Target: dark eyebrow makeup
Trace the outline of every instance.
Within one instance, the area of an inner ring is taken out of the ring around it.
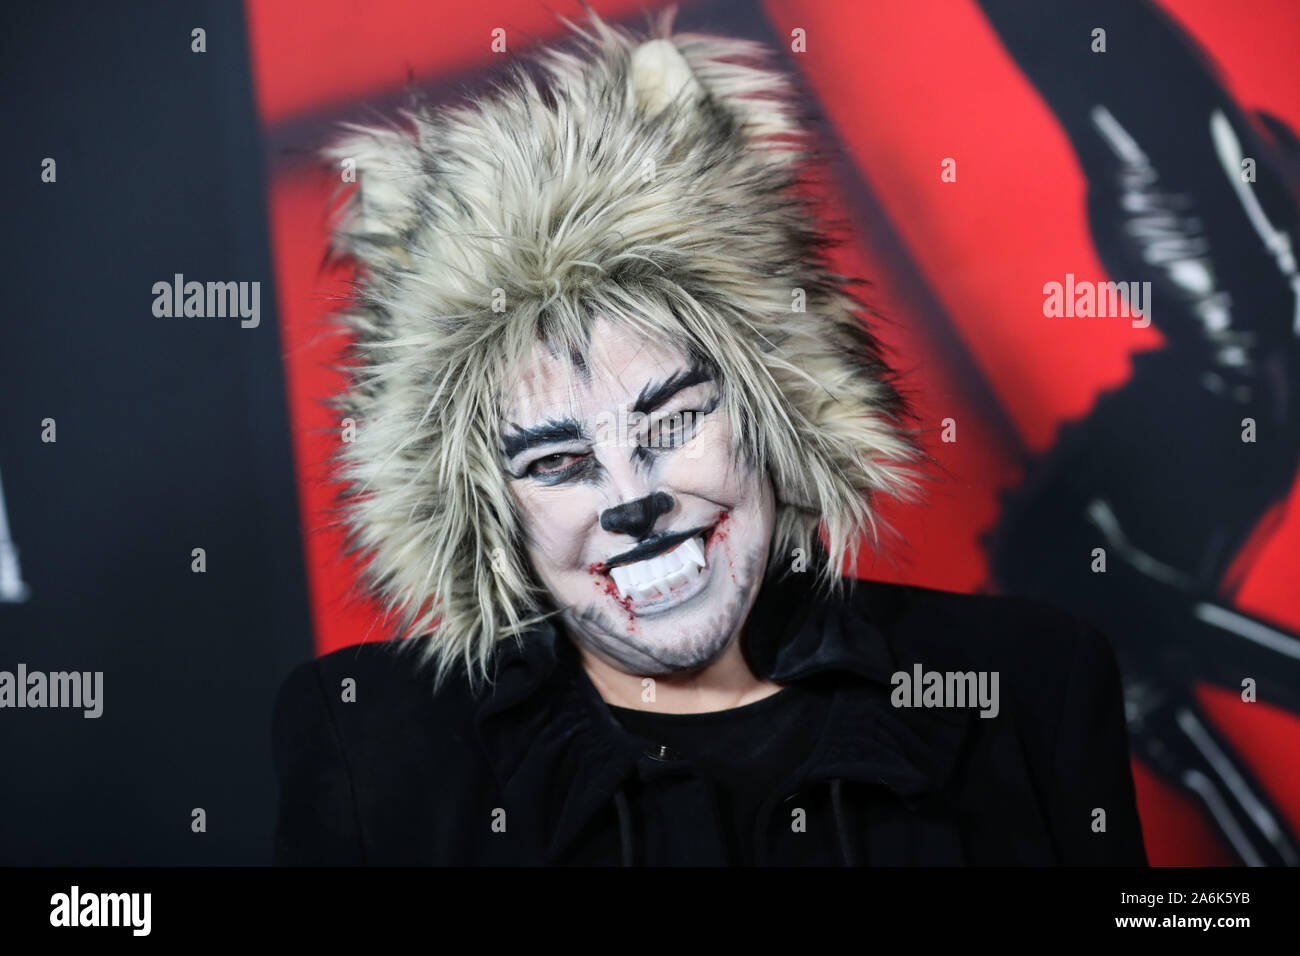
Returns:
[[[634,412],[648,413],[663,405],[679,392],[694,385],[713,381],[715,377],[713,371],[698,364],[673,374],[666,381],[648,383],[642,390],[632,408]]]
[[[523,452],[535,447],[555,443],[588,440],[583,428],[575,419],[551,419],[537,426],[523,429],[514,422],[509,423],[516,431],[502,436],[503,454],[507,460],[511,460]]]

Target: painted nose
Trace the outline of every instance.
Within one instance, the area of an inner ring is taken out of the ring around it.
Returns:
[[[601,514],[600,521],[602,529],[610,532],[627,534],[637,539],[645,538],[651,533],[658,518],[672,509],[674,505],[673,497],[664,492],[656,492],[648,496],[607,509]]]

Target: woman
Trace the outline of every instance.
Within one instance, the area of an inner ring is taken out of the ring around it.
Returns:
[[[1119,673],[1106,640],[1086,624],[1040,603],[843,579],[882,494],[911,496],[921,460],[902,399],[845,279],[829,272],[811,207],[793,188],[809,156],[789,85],[748,41],[672,33],[668,17],[644,43],[590,15],[575,50],[543,50],[539,77],[524,72],[468,107],[410,112],[407,128],[358,130],[329,154],[359,177],[335,237],[359,266],[360,290],[347,318],[355,335],[354,377],[339,406],[359,427],[339,456],[348,523],[374,589],[400,618],[406,640],[363,644],[303,665],[285,682],[275,709],[275,752],[282,788],[277,863],[428,864],[816,865],[1146,863],[1128,761]]]

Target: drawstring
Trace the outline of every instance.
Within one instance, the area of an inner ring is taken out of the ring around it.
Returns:
[[[830,793],[835,826],[835,833],[840,853],[846,867],[854,867],[859,866],[847,823],[843,797],[843,779],[834,777],[830,782]],[[758,843],[758,852],[755,858],[759,865],[766,865],[768,854],[765,825],[760,824],[757,831]]]
[[[846,867],[857,866],[852,850],[846,824],[842,798],[842,778],[833,778],[830,783],[832,806],[840,849]]]
[[[622,789],[615,792],[614,799],[618,815],[621,857],[621,866],[628,867],[633,866],[632,857],[632,840],[630,816],[627,799]]]

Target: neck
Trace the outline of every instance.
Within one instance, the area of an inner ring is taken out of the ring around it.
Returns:
[[[781,690],[783,686],[755,675],[745,662],[738,636],[728,644],[725,652],[704,668],[688,674],[659,675],[652,678],[628,673],[578,643],[577,647],[584,671],[603,700],[613,706],[664,713],[689,714],[726,710],[756,702]]]

